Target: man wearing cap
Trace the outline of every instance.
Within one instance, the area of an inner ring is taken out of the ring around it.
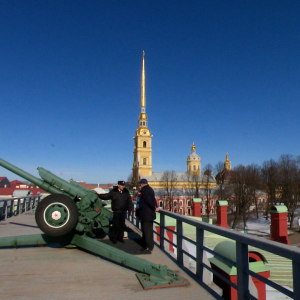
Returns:
[[[142,230],[143,234],[142,241],[145,247],[143,250],[148,253],[151,254],[154,247],[153,232],[153,222],[156,217],[157,205],[154,192],[152,188],[148,185],[148,181],[145,179],[141,179],[139,183],[141,187],[141,193],[139,201],[139,218],[141,222]]]
[[[124,243],[123,237],[125,228],[125,219],[127,209],[131,214],[132,205],[132,201],[129,192],[125,187],[125,181],[118,181],[118,185],[112,189],[109,193],[103,194],[99,194],[99,198],[103,200],[107,200],[111,199],[111,206],[113,213],[111,240],[114,244],[118,241]]]

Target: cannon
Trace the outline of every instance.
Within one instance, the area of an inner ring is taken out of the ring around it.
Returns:
[[[96,192],[85,187],[74,181],[68,182],[60,178],[48,171],[40,167],[37,168],[42,180],[24,171],[0,158],[0,165],[3,167],[38,186],[42,189],[50,193],[50,195],[45,197],[38,205],[35,212],[35,219],[38,226],[44,234],[0,238],[0,247],[10,247],[36,245],[57,243],[65,247],[78,247],[111,260],[125,266],[139,271],[140,273],[136,275],[144,289],[187,285],[188,283],[176,273],[170,270],[164,265],[154,264],[106,244],[94,238],[99,235],[99,232],[105,235],[109,233],[109,221],[112,216],[112,212],[106,208]]]
[[[68,182],[60,178],[41,167],[37,168],[41,179],[34,176],[1,159],[0,160],[0,165],[14,173],[33,183],[51,194],[43,199],[36,209],[35,216],[36,222],[39,228],[46,234],[50,236],[62,236],[68,233],[74,229],[78,232],[95,238],[95,229],[99,229],[108,234],[109,226],[109,220],[112,214],[109,210],[104,207],[106,205],[98,196],[96,192],[85,187],[74,181]]]

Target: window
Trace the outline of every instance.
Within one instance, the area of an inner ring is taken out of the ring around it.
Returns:
[[[191,215],[191,209],[189,207],[187,210],[187,215]]]
[[[173,202],[173,206],[176,207],[177,207],[177,200],[174,200]]]
[[[195,171],[196,170],[196,166],[194,164],[193,166],[193,170]]]
[[[146,148],[147,146],[147,145],[146,141],[143,141],[143,148]]]
[[[162,208],[163,208],[163,201],[161,200],[159,200],[159,207]]]
[[[147,159],[145,158],[143,158],[143,165],[146,165],[147,163]]]
[[[179,209],[179,214],[183,214],[183,209]]]
[[[187,206],[191,206],[191,200],[187,200]]]
[[[182,207],[183,205],[183,201],[181,199],[179,202],[179,206]]]

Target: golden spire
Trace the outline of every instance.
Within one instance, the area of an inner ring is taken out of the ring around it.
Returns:
[[[144,63],[145,59],[144,61],[145,52],[143,51],[142,68],[142,73],[141,90],[141,113],[145,113],[145,111],[142,111],[142,108],[144,108],[144,110],[146,105],[145,100],[145,65]]]
[[[139,128],[142,127],[146,127],[147,129],[147,120],[146,109],[145,90],[145,62],[144,55],[145,57],[145,53],[143,50],[142,68],[142,72],[141,91],[141,111],[139,117]]]

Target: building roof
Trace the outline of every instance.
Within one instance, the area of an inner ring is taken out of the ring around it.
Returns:
[[[20,185],[24,186],[28,186],[28,184],[24,183],[21,181],[18,180],[14,180],[10,182],[11,186],[11,187],[22,186]]]
[[[150,182],[161,182],[166,181],[163,179],[163,175],[166,173],[164,172],[153,172],[151,176],[147,176],[145,175],[142,177],[146,179]],[[176,173],[176,181],[183,182],[184,182],[188,181],[186,172],[174,172],[175,175]],[[200,175],[199,183],[200,182],[215,182],[215,181],[214,177],[210,177],[206,175]],[[189,181],[191,181],[190,179]]]
[[[32,195],[36,195],[40,193],[48,193],[43,190],[39,188],[17,188],[14,187],[10,188],[0,188],[0,195],[5,196],[13,196],[15,191],[26,191],[30,190],[32,193]]]

